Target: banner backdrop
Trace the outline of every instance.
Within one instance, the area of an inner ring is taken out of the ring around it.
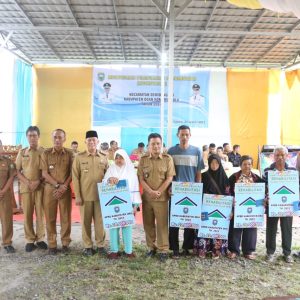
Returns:
[[[93,73],[93,80],[92,123],[93,127],[101,126],[140,127],[147,128],[160,126],[160,108],[161,82],[160,69],[155,67],[127,67],[122,67],[101,68],[95,67]],[[174,75],[173,116],[173,127],[177,127],[183,124],[187,125],[191,127],[204,128],[208,128],[209,94],[209,86],[210,72],[197,69],[184,67],[186,68],[174,68]],[[165,107],[165,119],[167,119],[167,104]],[[198,90],[191,88],[196,85],[201,89]],[[167,91],[164,96],[165,102],[167,102]],[[166,77],[166,92],[167,90],[167,75]]]

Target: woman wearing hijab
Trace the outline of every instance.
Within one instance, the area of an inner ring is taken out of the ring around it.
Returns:
[[[141,202],[141,198],[139,190],[139,185],[137,175],[133,165],[129,157],[126,152],[122,149],[118,149],[114,154],[115,164],[111,165],[107,171],[103,180],[105,182],[112,184],[117,184],[119,180],[127,180],[128,182],[131,200],[132,202],[134,213],[135,214]],[[110,230],[110,253],[108,254],[108,258],[113,259],[117,259],[119,256],[119,234],[120,228],[114,228]],[[131,226],[122,227],[122,236],[124,244],[124,248],[126,257],[134,259],[135,255],[132,251],[132,226]]]
[[[211,154],[208,159],[208,170],[202,174],[203,193],[208,194],[225,195],[229,195],[229,182],[226,174],[224,170],[219,156],[215,154]],[[205,258],[206,254],[210,252],[212,253],[212,258],[216,259],[223,255],[227,254],[227,240],[218,239],[202,238],[196,238],[194,242],[194,253],[201,258]]]
[[[234,228],[234,218],[232,218],[230,224],[228,240],[228,247],[230,252],[228,255],[229,258],[233,259],[240,254],[240,245],[242,240],[242,251],[245,258],[252,260],[256,258],[254,254],[256,249],[257,235],[257,228]],[[259,176],[255,174],[251,171],[253,163],[253,159],[247,155],[241,157],[240,162],[241,170],[238,172],[231,175],[229,179],[230,187],[230,192],[233,197],[235,194],[235,183],[254,183],[265,182]]]

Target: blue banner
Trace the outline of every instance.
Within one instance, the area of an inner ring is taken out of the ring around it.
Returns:
[[[129,192],[127,180],[120,180],[117,185],[113,185],[101,183],[98,183],[98,188],[100,199],[100,203],[102,215],[104,226],[107,229],[123,227],[135,224],[132,205]]]
[[[102,126],[141,127],[160,127],[160,107],[161,85],[160,69],[155,67],[119,67],[113,66],[110,68],[103,68],[95,67],[93,75],[93,114],[92,127]],[[173,121],[174,128],[184,124],[193,127],[204,128],[208,128],[209,94],[209,85],[210,71],[203,71],[193,68],[182,67],[174,69]],[[164,96],[164,101],[167,102],[167,82],[168,78],[166,76],[166,92]],[[165,120],[167,120],[167,105],[165,105]]]
[[[227,240],[230,220],[230,215],[232,210],[233,196],[214,195],[208,194],[203,194],[203,198],[201,218],[201,223],[200,227],[198,231],[198,237],[204,238],[221,239]]]
[[[170,227],[191,228],[198,229],[199,227],[201,211],[202,189],[203,185],[202,183],[178,182],[172,182],[171,212],[170,213]]]
[[[299,211],[295,211],[294,202],[299,201],[299,176],[298,171],[290,170],[285,171],[269,171],[268,174],[269,201],[269,217],[283,217],[288,216],[299,215]]]
[[[265,183],[252,183],[248,184],[242,183],[235,183],[235,197],[234,220],[234,228],[254,228],[263,227],[264,223],[264,213],[265,209],[263,203],[265,196]]]

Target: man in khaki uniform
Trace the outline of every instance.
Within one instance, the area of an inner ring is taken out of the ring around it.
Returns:
[[[71,176],[71,170],[73,159],[73,154],[72,150],[64,148],[63,145],[66,139],[66,134],[64,130],[60,129],[57,129],[52,132],[53,148],[46,149],[41,156],[41,164],[42,174],[46,182],[44,190],[44,208],[46,220],[46,225],[49,250],[49,254],[55,255],[57,252],[57,237],[56,226],[57,212],[58,206],[60,213],[62,250],[63,254],[69,251],[69,245],[71,241],[70,237],[71,229],[71,192],[70,188]]]
[[[14,163],[9,159],[0,154],[0,215],[2,230],[2,244],[7,253],[14,253],[15,251],[14,247],[12,246],[13,226],[12,196],[10,188],[13,182],[16,172]]]
[[[35,126],[31,126],[26,130],[26,135],[29,145],[29,146],[19,151],[16,161],[17,174],[20,181],[20,191],[24,216],[24,224],[25,238],[27,242],[25,248],[26,252],[31,252],[37,248],[45,250],[48,248],[46,243],[44,241],[45,236],[43,202],[43,182],[42,173],[40,169],[40,163],[41,155],[44,149],[38,145],[40,134],[39,128]],[[34,211],[35,209],[36,221],[36,232],[34,231],[33,222],[33,217]]]
[[[102,153],[97,150],[97,146],[99,143],[98,136],[96,131],[91,130],[86,132],[86,140],[87,150],[76,155],[72,167],[72,179],[74,186],[76,198],[76,205],[80,205],[80,211],[82,227],[82,237],[85,249],[82,253],[86,256],[90,256],[94,254],[92,238],[91,237],[91,224],[94,220],[95,238],[97,249],[98,254],[106,254],[105,248],[104,248],[105,234],[101,212],[97,184],[101,182],[108,167],[108,161],[105,154]]]
[[[165,261],[168,257],[169,244],[168,235],[168,204],[169,196],[167,190],[175,173],[174,165],[172,157],[165,153],[161,153],[162,147],[162,140],[160,135],[156,133],[151,133],[148,138],[149,152],[143,156],[141,158],[138,168],[138,176],[143,188],[143,193],[142,197],[143,203],[143,221],[146,238],[146,242],[149,249],[147,256],[151,257],[155,256],[157,249],[160,254],[160,260]]]
[[[118,144],[116,141],[112,140],[111,142],[110,140],[110,148],[108,150],[108,160],[114,160],[114,153],[119,149]]]

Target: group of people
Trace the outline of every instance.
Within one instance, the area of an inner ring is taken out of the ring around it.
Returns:
[[[157,133],[151,133],[148,137],[147,151],[140,157],[137,173],[128,155],[123,149],[112,149],[114,164],[109,165],[108,161],[109,155],[98,149],[99,143],[97,132],[93,130],[87,131],[85,138],[86,150],[78,153],[64,147],[66,136],[64,129],[55,129],[51,135],[53,146],[44,150],[39,144],[40,130],[35,126],[30,126],[26,132],[29,146],[19,151],[15,164],[0,154],[0,215],[2,227],[2,237],[4,249],[10,254],[15,251],[12,245],[13,228],[10,187],[16,174],[20,183],[20,191],[24,213],[25,251],[30,252],[37,248],[48,250],[51,255],[57,254],[57,212],[59,207],[60,216],[62,253],[70,252],[69,245],[71,241],[71,215],[72,201],[70,183],[74,188],[76,205],[80,208],[82,231],[82,238],[84,246],[83,255],[90,256],[96,253],[106,255],[111,259],[118,259],[121,255],[119,242],[120,228],[109,229],[110,245],[109,253],[105,248],[106,233],[104,229],[97,185],[101,183],[114,185],[125,178],[128,182],[133,212],[137,213],[142,202],[143,223],[148,251],[145,256],[150,257],[158,255],[161,261],[168,259],[170,249],[172,253],[172,258],[176,259],[183,255],[196,255],[202,259],[209,255],[215,259],[225,255],[233,259],[242,253],[246,259],[255,259],[257,228],[234,229],[234,208],[231,217],[228,239],[211,239],[198,237],[197,230],[185,228],[181,253],[179,243],[179,228],[168,226],[172,190],[171,181],[184,182],[203,182],[203,193],[209,194],[234,196],[236,183],[268,182],[268,171],[273,170],[281,171],[291,169],[286,163],[287,149],[280,145],[274,151],[275,162],[266,170],[263,179],[252,172],[253,159],[246,154],[239,157],[240,170],[228,178],[223,168],[221,156],[212,149],[208,156],[208,170],[202,173],[205,167],[201,151],[198,147],[190,145],[191,129],[187,126],[183,125],[178,128],[177,135],[179,143],[163,152],[162,137]],[[276,234],[279,218],[281,225],[283,255],[286,262],[292,262],[291,252],[292,232],[292,217],[267,217],[266,244],[268,261],[273,261],[276,248]],[[122,228],[125,257],[135,258],[132,245],[132,226]],[[94,223],[95,237],[95,249],[91,234],[92,230],[92,223]],[[239,145],[233,149],[233,155],[237,156]],[[36,228],[34,231],[33,216],[35,212],[36,218]],[[47,243],[45,236],[44,217],[46,221]],[[266,191],[266,210],[268,207],[267,189]],[[224,152],[232,153],[224,145]]]
[[[222,165],[226,168],[226,163],[230,162],[229,163],[233,166],[231,167],[240,167],[241,154],[240,153],[240,145],[234,145],[232,151],[229,143],[225,143],[221,146],[216,147],[216,143],[212,143],[208,145],[210,146],[205,145],[204,144],[202,148],[203,152],[203,160],[206,167],[208,166],[208,157],[212,154],[216,154],[220,157]]]

